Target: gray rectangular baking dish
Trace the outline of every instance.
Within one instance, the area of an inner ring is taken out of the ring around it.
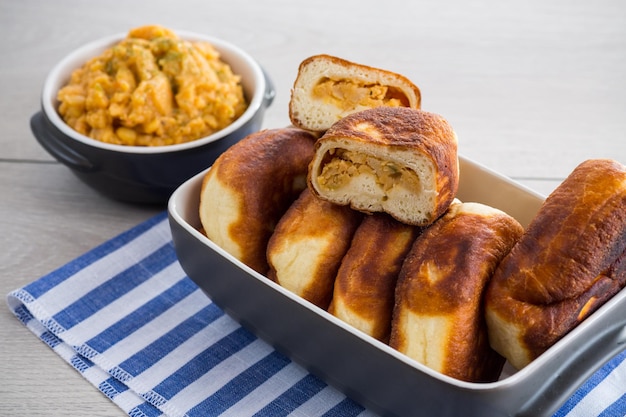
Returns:
[[[347,325],[326,312],[287,291],[249,268],[228,254],[198,231],[200,224],[198,213],[200,184],[206,171],[188,180],[175,191],[169,202],[168,211],[173,240],[180,264],[191,279],[219,306],[241,324],[316,375],[373,411],[385,416],[551,416],[593,372],[626,347],[626,289],[618,294],[546,352],[522,370],[516,372],[507,364],[499,380],[491,383],[468,383],[451,378],[434,371]],[[461,182],[458,197],[463,201],[477,201],[504,210],[527,226],[545,198],[467,158],[460,157]]]

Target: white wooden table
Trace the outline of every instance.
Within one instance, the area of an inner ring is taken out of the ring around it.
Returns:
[[[547,195],[577,164],[588,158],[609,157],[626,164],[626,3],[621,0],[533,0],[511,3],[493,0],[469,1],[341,1],[319,0],[308,2],[274,0],[261,2],[180,0],[92,1],[0,0],[0,292],[3,296],[53,270],[113,236],[162,211],[165,207],[141,207],[110,201],[85,186],[40,147],[30,132],[29,119],[38,110],[40,91],[47,71],[68,52],[88,41],[149,23],[214,35],[238,44],[260,61],[274,81],[278,95],[266,115],[265,128],[288,125],[288,100],[299,62],[312,54],[325,53],[401,73],[421,87],[423,109],[443,114],[458,132],[460,152]],[[15,319],[5,304],[0,309],[0,416],[111,416],[124,414]]]

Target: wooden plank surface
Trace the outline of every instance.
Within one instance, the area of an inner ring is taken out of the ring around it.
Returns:
[[[298,64],[308,56],[322,52],[402,73],[421,87],[424,109],[446,116],[458,133],[460,152],[547,195],[579,163],[586,158],[609,157],[626,164],[626,3],[620,0],[569,0],[510,2],[486,0],[472,2],[454,1],[298,1],[274,0],[261,2],[181,0],[177,2],[154,0],[93,2],[28,0],[22,1],[0,0],[0,196],[0,291],[3,295],[32,281],[163,209],[140,207],[107,200],[85,186],[40,147],[29,130],[29,119],[39,108],[39,95],[47,72],[60,58],[85,42],[150,23],[217,36],[241,46],[259,60],[274,81],[278,95],[266,115],[264,127],[280,127],[289,123],[287,107]],[[121,415],[121,411],[20,325],[5,305],[0,310],[0,415],[22,416]]]

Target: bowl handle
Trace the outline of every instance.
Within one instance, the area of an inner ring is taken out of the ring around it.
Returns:
[[[30,127],[36,139],[45,150],[59,161],[67,166],[80,172],[92,172],[97,170],[97,167],[90,161],[80,154],[63,143],[61,137],[62,133],[54,126],[49,121],[42,111],[33,115],[30,121]]]
[[[263,99],[267,109],[271,105],[276,95],[275,87],[274,84],[266,70],[262,67],[261,67],[266,83],[266,88]]]
[[[550,375],[546,375],[544,383],[532,388],[535,393],[516,415],[516,417],[528,417],[540,415],[551,415],[589,378],[599,369],[620,353],[626,349],[626,321],[624,317],[624,303],[626,299],[622,299],[621,309],[617,308],[604,317],[603,326],[596,327],[596,331],[590,333],[583,347],[562,352],[563,360],[557,368],[551,370]]]

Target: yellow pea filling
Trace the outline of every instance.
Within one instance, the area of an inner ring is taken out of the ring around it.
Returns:
[[[347,185],[355,178],[359,176],[367,176],[374,179],[379,188],[385,193],[399,185],[409,189],[419,190],[420,186],[420,181],[416,173],[407,168],[399,166],[396,163],[378,158],[374,156],[344,149],[335,148],[330,151],[318,177],[318,182],[320,186],[328,190],[338,190]]]
[[[358,83],[354,81],[346,79],[341,79],[337,80],[326,77],[321,79],[313,89],[312,93],[314,97],[330,101],[338,107],[347,110],[359,107],[376,107],[380,106],[399,107],[409,107],[409,101],[405,94],[396,88],[375,83]]]
[[[65,122],[76,131],[102,142],[134,146],[156,146],[177,144],[192,141],[211,134],[231,124],[244,113],[248,105],[241,83],[241,77],[233,72],[230,66],[222,60],[219,52],[208,42],[192,42],[180,38],[173,32],[163,27],[150,25],[132,29],[124,39],[90,60],[72,73],[69,83],[58,91],[59,113]]]

